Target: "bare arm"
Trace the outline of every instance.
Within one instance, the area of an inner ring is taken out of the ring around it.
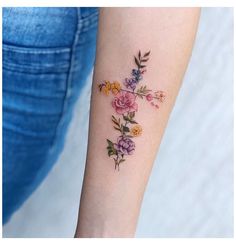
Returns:
[[[100,11],[99,30],[95,70],[93,81],[90,121],[88,153],[79,213],[78,223],[75,237],[134,237],[136,225],[144,192],[160,142],[184,75],[191,52],[199,18],[199,8],[102,8]]]

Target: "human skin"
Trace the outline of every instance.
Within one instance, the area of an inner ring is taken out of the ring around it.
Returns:
[[[101,8],[100,12],[96,59],[92,89],[88,148],[85,172],[80,204],[78,220],[75,237],[134,237],[143,196],[162,137],[177,96],[191,53],[197,28],[200,12],[200,8]],[[107,148],[107,138],[116,141],[118,134],[113,127],[111,116],[119,117],[112,105],[113,95],[105,96],[97,87],[103,80],[118,81],[123,85],[124,78],[129,77],[132,70],[135,66],[134,58],[140,49],[144,53],[151,50],[150,57],[147,63],[146,71],[140,84],[146,85],[154,91],[160,90],[165,92],[165,100],[157,109],[149,104],[145,98],[137,100],[138,108],[135,114],[135,118],[142,127],[142,135],[135,138],[135,150],[132,155],[125,156],[125,161],[120,164],[119,170],[114,168],[113,158],[108,156]]]

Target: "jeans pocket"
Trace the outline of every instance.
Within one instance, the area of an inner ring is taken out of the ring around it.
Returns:
[[[70,65],[71,50],[68,48],[36,48],[20,47],[11,45],[3,44],[3,123],[5,128],[25,135],[50,138],[55,134],[55,130],[62,114],[66,91],[67,91],[67,81]]]
[[[21,47],[5,44],[3,44],[3,91],[34,96],[51,98],[58,97],[63,97],[66,89],[66,84],[70,66],[70,62],[71,52],[70,48],[35,48]]]
[[[15,46],[3,43],[3,68],[10,70],[21,72],[34,73],[32,74],[49,73],[53,72],[56,73],[60,73],[68,70],[70,58],[70,52],[71,52],[70,48],[37,48],[23,47]]]

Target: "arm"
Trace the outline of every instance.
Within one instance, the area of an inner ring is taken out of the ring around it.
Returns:
[[[104,8],[100,10],[99,29],[95,69],[93,81],[90,118],[89,140],[86,167],[80,205],[78,223],[75,237],[134,237],[136,225],[144,192],[160,142],[184,75],[191,52],[199,17],[199,8]]]

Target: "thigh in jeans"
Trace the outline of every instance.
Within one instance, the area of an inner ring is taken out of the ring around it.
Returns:
[[[14,211],[18,209],[42,181],[55,162],[63,146],[65,133],[71,118],[73,106],[86,79],[93,65],[95,48],[97,14],[95,9],[84,8],[3,8],[3,223],[7,222]]]

